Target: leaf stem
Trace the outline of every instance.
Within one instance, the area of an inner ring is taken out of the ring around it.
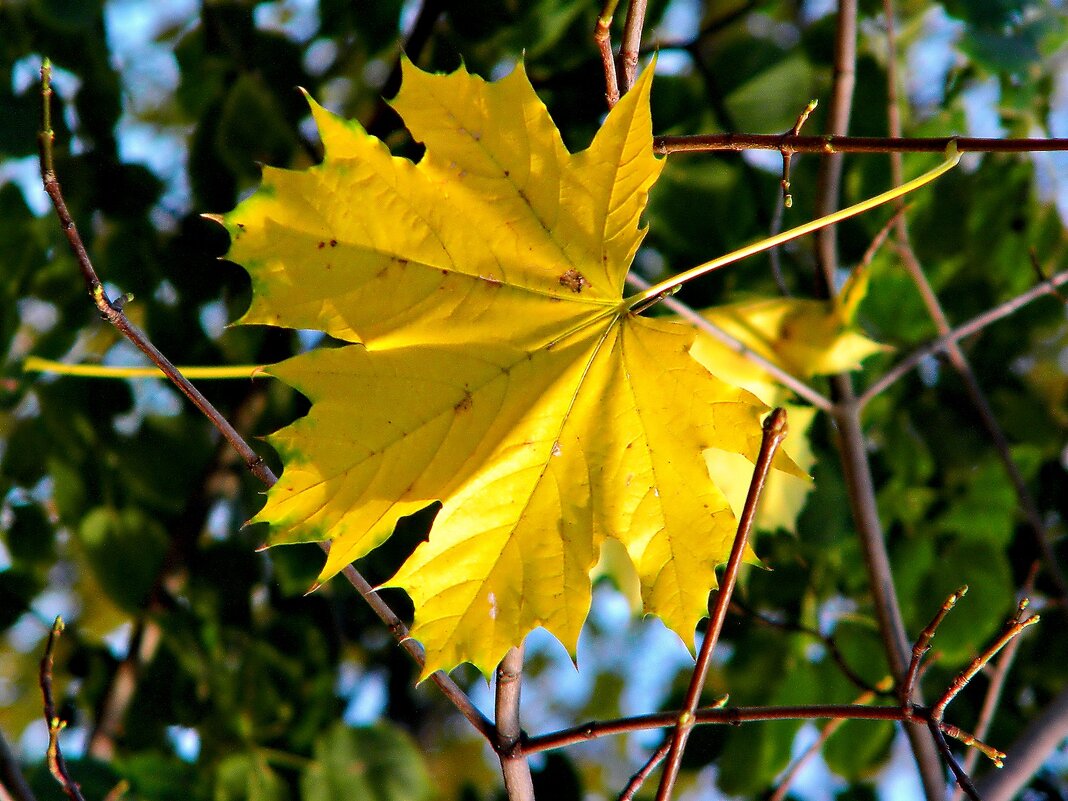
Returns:
[[[23,371],[28,372],[38,372],[87,378],[127,379],[136,378],[169,378],[159,367],[114,366],[94,364],[71,364],[28,355],[23,363]],[[252,379],[265,374],[265,365],[229,365],[227,366],[178,366],[174,368],[187,378],[203,380],[228,379]]]
[[[860,214],[900,197],[931,182],[958,164],[960,156],[951,139],[946,151],[946,160],[937,167],[906,183],[849,207],[764,239],[712,260],[652,286],[625,301],[626,307],[631,310],[655,298],[665,296],[678,286],[722,267]]]
[[[670,296],[663,299],[664,305],[697,328],[715,338],[736,353],[764,370],[786,387],[822,411],[831,412],[836,408],[831,400],[803,381],[785,370],[703,316],[691,307],[678,299]],[[626,278],[627,283],[639,289],[648,289],[650,284],[634,273],[629,273]]]

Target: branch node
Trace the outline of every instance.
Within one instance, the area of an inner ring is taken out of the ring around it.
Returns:
[[[798,136],[802,127],[818,104],[818,100],[812,99],[802,111],[790,131],[783,135],[779,150],[782,157],[783,164],[781,184],[784,208],[792,208],[793,200],[790,190],[790,180],[791,164],[794,151],[786,142]]]

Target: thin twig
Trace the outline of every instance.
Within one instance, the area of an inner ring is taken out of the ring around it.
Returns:
[[[611,41],[611,26],[618,0],[606,0],[596,23],[594,38],[601,58],[606,87],[605,96],[606,102],[609,109],[613,108],[620,98],[620,93],[615,61]]]
[[[927,726],[944,761],[948,764],[956,779],[958,786],[974,801],[982,801],[970,778],[963,770],[957,762],[937,722],[933,720],[927,720]]]
[[[643,785],[648,777],[663,760],[672,746],[672,737],[667,737],[637,772],[633,775],[624,789],[618,797],[618,801],[631,801]]]
[[[800,379],[789,373],[704,317],[691,307],[676,298],[668,296],[661,301],[665,306],[702,331],[710,335],[739,355],[760,367],[779,382],[802,398],[823,411],[830,412],[834,411],[834,403]],[[640,290],[647,290],[652,285],[632,272],[625,277],[628,284]]]
[[[148,339],[146,335],[129,321],[119,305],[109,299],[92,263],[72,217],[67,207],[54,169],[53,150],[54,136],[50,128],[51,64],[46,59],[41,68],[43,130],[39,136],[42,185],[50,198],[69,245],[81,270],[90,295],[101,314],[129,340],[142,351],[211,422],[241,456],[250,471],[264,483],[273,483],[275,478],[261,457],[253,451],[233,427]]]
[[[785,771],[775,790],[766,801],[784,801],[791,785],[803,768],[819,753],[826,741],[847,721],[840,719],[830,721],[823,726],[817,738]],[[875,698],[875,692],[865,692],[853,703],[860,704],[866,704]]]
[[[520,701],[523,660],[523,646],[511,648],[497,668],[495,697],[496,737],[495,747],[500,761],[508,801],[534,801],[533,783],[528,761],[522,750],[522,731],[520,721]]]
[[[791,209],[793,202],[792,195],[790,191],[791,185],[790,177],[792,158],[795,152],[787,150],[782,150],[782,172],[781,185],[783,206]],[[818,100],[812,99],[806,106],[799,115],[788,135],[795,137],[799,135],[801,128],[818,105]]]
[[[776,620],[748,607],[745,603],[734,597],[731,604],[743,613],[752,617],[761,624],[783,630],[807,635],[817,639],[826,650],[846,679],[852,683],[861,691],[875,695],[891,697],[897,697],[888,690],[884,691],[870,684],[851,667],[842,652],[833,635],[826,635],[816,629],[805,626],[795,622],[786,622]]]
[[[1011,452],[1010,444],[978,379],[972,366],[958,343],[954,341],[947,344],[946,353],[951,364],[960,376],[967,394],[1014,488],[1018,502],[1044,561],[1062,599],[1068,600],[1068,583],[1050,543],[1047,529],[1035,500]],[[902,214],[897,217],[895,228],[902,264],[912,279],[939,334],[943,336],[952,331],[952,326],[913,248],[906,217]],[[887,103],[889,134],[899,138],[903,132],[897,94],[897,69],[894,0],[884,0],[884,13],[887,33],[888,63],[887,67],[888,95]],[[903,154],[896,152],[890,154],[892,183],[896,186],[904,183]],[[1031,257],[1041,280],[1046,279],[1032,251]],[[904,203],[899,198],[898,205],[903,210]]]
[[[619,94],[624,95],[635,83],[642,34],[646,13],[647,0],[630,0],[620,50],[621,71],[619,77]]]
[[[976,725],[974,734],[978,738],[984,738],[989,730],[1000,701],[1006,680],[1022,640],[1015,637],[1002,651],[992,669],[988,673],[988,684]],[[1033,590],[1035,579],[1041,564],[1037,561],[1032,566],[1025,582],[1022,598],[1026,598]],[[965,755],[962,767],[970,775],[977,766],[980,752],[970,749]],[[959,801],[962,791],[957,787],[950,801]],[[1005,759],[1003,754],[1000,758]]]
[[[13,801],[37,801],[27,782],[13,753],[1,731],[0,734],[0,794],[4,793]]]
[[[733,707],[708,706],[698,709],[694,716],[694,725],[739,725],[744,723],[783,720],[820,720],[835,719],[858,720],[881,720],[925,724],[931,716],[931,710],[925,707],[877,706],[850,704],[817,704],[811,705]],[[677,710],[602,721],[593,721],[542,735],[530,737],[524,742],[523,750],[526,755],[556,749],[613,735],[658,729],[674,728],[682,711]]]
[[[686,744],[694,724],[695,716],[706,681],[713,653],[721,633],[758,506],[772,462],[788,430],[786,411],[781,407],[773,410],[763,422],[761,444],[747,495],[724,573],[710,610],[710,618],[686,695],[683,708],[677,720],[657,794],[656,801],[667,801],[671,797],[681,764]]]
[[[943,153],[951,142],[956,142],[959,152],[1004,153],[1020,153],[1068,151],[1068,138],[1021,138],[1005,139],[965,137],[856,137],[843,135],[797,136],[790,134],[761,134],[728,133],[724,134],[654,137],[654,150],[658,155],[722,151],[771,150],[795,153],[813,153],[826,155],[852,153]]]
[[[962,671],[957,676],[932,708],[932,716],[937,720],[941,721],[946,707],[952,700],[988,662],[999,651],[1026,628],[1039,622],[1041,616],[1037,614],[1027,618],[1014,618],[997,639],[978,656]]]
[[[912,649],[912,657],[907,674],[899,689],[899,697],[903,704],[910,704],[915,690],[917,677],[922,659],[930,648],[930,643],[945,617],[968,591],[968,586],[964,585],[954,593],[950,595],[928,625],[920,634],[914,643]]]
[[[56,617],[48,637],[44,653],[40,663],[39,682],[42,694],[44,715],[48,730],[49,740],[47,750],[47,760],[50,773],[61,786],[65,794],[73,801],[85,801],[79,786],[69,772],[60,747],[59,736],[67,724],[59,718],[54,699],[52,685],[55,647],[65,626],[61,617]]]
[[[66,205],[53,167],[52,144],[53,138],[49,127],[50,65],[47,59],[41,69],[44,129],[40,135],[42,179],[92,298],[106,319],[155,363],[171,382],[187,395],[241,457],[249,471],[269,488],[278,481],[273,473],[236,430],[214,407],[155,347],[141,330],[129,322],[120,308],[116,308],[108,299]],[[425,663],[421,646],[410,638],[407,627],[354,567],[349,565],[341,572],[388,627],[401,646],[420,667]],[[476,709],[462,689],[444,671],[437,671],[429,677],[478,732],[492,743],[495,735],[493,724]],[[324,542],[319,545],[325,552],[329,552],[329,544]]]
[[[1009,316],[1040,297],[1056,293],[1056,289],[1068,283],[1068,269],[1052,276],[1046,281],[982,313],[937,339],[913,351],[868,387],[856,400],[856,404],[861,408],[928,357],[946,349],[949,345],[980,331],[995,322]]]

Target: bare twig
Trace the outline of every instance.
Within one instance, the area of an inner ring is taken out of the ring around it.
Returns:
[[[1012,314],[1037,299],[1047,295],[1056,294],[1056,289],[1068,283],[1068,270],[1053,275],[1046,281],[978,315],[965,323],[926,345],[916,349],[869,386],[855,401],[861,408],[910,371],[926,358],[947,348],[950,343],[957,342]]]
[[[44,654],[40,662],[39,681],[43,699],[43,708],[45,720],[48,728],[49,741],[47,749],[47,762],[51,774],[61,786],[65,794],[73,801],[85,801],[79,786],[69,772],[60,747],[59,736],[67,723],[59,718],[53,695],[52,683],[54,663],[54,651],[60,635],[65,627],[61,617],[56,617],[47,640]]]
[[[1003,139],[968,137],[855,137],[842,135],[796,136],[789,134],[758,134],[728,133],[724,134],[680,136],[660,136],[654,138],[654,150],[657,154],[694,153],[718,151],[771,150],[795,153],[813,153],[827,155],[851,153],[943,153],[951,142],[955,142],[960,152],[1005,153],[1068,151],[1068,138],[1023,138]]]
[[[611,41],[611,26],[618,0],[605,0],[603,7],[596,24],[594,38],[601,58],[606,87],[605,98],[609,109],[613,108],[620,98],[620,93],[615,61]]]
[[[928,625],[920,634],[914,643],[912,649],[912,657],[906,677],[899,687],[899,697],[903,704],[910,704],[913,696],[921,661],[930,648],[930,643],[945,617],[968,591],[967,584],[949,596]]]
[[[988,684],[974,732],[976,737],[982,738],[987,735],[1000,701],[1007,677],[1021,642],[1021,638],[1014,638],[1002,651],[992,669],[988,673]],[[978,750],[969,750],[965,755],[962,767],[969,775],[975,770],[979,757]],[[1036,561],[1032,566],[1024,586],[1024,597],[1031,592],[1040,564]],[[959,801],[962,792],[958,786],[950,801]]]
[[[1026,628],[1039,622],[1041,615],[1033,615],[1026,618],[1018,616],[1012,620],[999,637],[978,656],[963,670],[957,676],[932,708],[932,716],[937,720],[941,720],[946,707],[952,700],[988,662],[999,651]]]
[[[818,640],[826,650],[845,678],[865,693],[882,696],[895,697],[893,693],[888,690],[881,690],[877,687],[870,684],[851,667],[838,645],[833,635],[826,635],[815,629],[793,622],[787,622],[776,620],[748,607],[745,603],[734,597],[731,604],[743,613],[751,616],[761,624],[783,630],[807,635]]]
[[[818,704],[809,705],[738,707],[709,706],[698,709],[694,716],[694,725],[738,725],[751,722],[783,720],[826,720],[833,719],[901,721],[925,725],[932,713],[927,707],[875,706],[855,704]],[[677,710],[603,721],[592,721],[562,730],[527,738],[523,750],[526,755],[560,748],[618,734],[675,727],[682,710]]]
[[[74,221],[67,207],[54,170],[53,149],[54,136],[50,127],[51,63],[46,59],[41,69],[43,106],[42,110],[43,130],[39,136],[41,172],[44,189],[49,196],[69,245],[82,272],[89,294],[102,315],[149,358],[171,381],[211,422],[241,456],[250,471],[264,483],[274,483],[275,478],[261,457],[253,451],[233,427],[148,339],[146,335],[129,321],[120,306],[109,299],[89,257]]]
[[[938,749],[944,761],[948,764],[956,779],[958,786],[974,801],[982,801],[970,778],[963,770],[957,762],[937,722],[932,719],[927,721],[927,726]]]
[[[667,801],[671,797],[681,764],[685,747],[695,721],[695,716],[706,681],[712,655],[721,633],[760,499],[774,457],[787,433],[787,414],[783,408],[775,408],[764,421],[761,444],[750,485],[724,573],[710,610],[710,618],[686,695],[683,709],[679,714],[656,797],[657,801]]]
[[[783,206],[791,209],[793,200],[790,190],[791,184],[790,180],[791,164],[794,151],[784,150],[781,153],[783,163],[781,183]],[[818,105],[818,101],[814,99],[807,104],[798,117],[788,135],[795,137],[799,135],[801,128]]]
[[[672,746],[672,737],[667,737],[645,763],[631,778],[619,797],[617,801],[632,801],[648,777],[663,760]]]
[[[520,701],[523,655],[523,647],[509,649],[496,670],[495,708],[496,712],[496,738],[495,747],[500,760],[508,801],[534,801],[534,795],[532,779],[528,761],[522,751],[522,731],[520,721]]]
[[[93,300],[105,318],[155,363],[171,382],[187,395],[241,457],[249,471],[269,488],[278,480],[269,468],[234,428],[150,341],[142,331],[127,320],[125,314],[108,299],[65,203],[60,185],[54,172],[52,148],[53,136],[50,127],[51,66],[47,59],[42,67],[43,130],[39,138],[43,182]],[[401,646],[420,667],[425,663],[421,646],[410,638],[407,627],[354,567],[349,565],[341,572],[386,625]],[[462,689],[444,671],[437,671],[429,677],[478,732],[492,743],[495,736],[494,726],[476,709]],[[328,553],[330,544],[322,542],[319,546]]]
[[[639,53],[646,12],[647,0],[630,0],[620,50],[621,72],[619,76],[620,83],[619,90],[620,95],[625,94],[633,85],[636,78]]]

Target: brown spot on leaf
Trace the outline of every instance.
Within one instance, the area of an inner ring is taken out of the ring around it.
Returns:
[[[243,231],[246,228],[245,224],[241,223],[237,223],[237,228]]]
[[[325,246],[325,241],[319,241],[317,245],[318,249],[323,249]]]
[[[458,403],[454,406],[454,410],[459,413],[465,412],[471,408],[473,404],[473,400],[470,391],[465,390],[464,395]]]
[[[336,239],[331,239],[329,243],[331,248],[332,247],[336,247],[338,243]]]
[[[581,293],[582,290],[590,285],[587,279],[575,269],[570,268],[560,276],[558,283],[576,293]]]

